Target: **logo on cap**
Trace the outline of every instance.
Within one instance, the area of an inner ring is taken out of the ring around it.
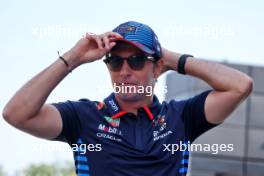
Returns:
[[[120,26],[118,29],[118,33],[125,34],[135,34],[136,30],[136,27],[135,26],[123,25],[125,26]]]

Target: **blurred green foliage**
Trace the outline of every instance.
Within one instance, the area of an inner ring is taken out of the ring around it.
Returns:
[[[37,164],[31,165],[23,171],[23,174],[26,176],[75,176],[75,170],[73,165],[71,162],[67,162],[63,164],[62,163],[46,164]]]
[[[18,171],[15,172],[15,176],[76,176],[75,171],[74,165],[72,162],[68,161],[69,162],[57,162],[49,164],[45,163],[35,164],[30,165],[26,168],[24,170]],[[7,175],[4,171],[3,167],[0,164],[0,176],[5,176]]]

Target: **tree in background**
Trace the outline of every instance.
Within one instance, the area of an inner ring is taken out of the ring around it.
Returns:
[[[68,162],[64,163],[44,164],[31,165],[23,171],[23,175],[28,176],[76,176],[73,164],[71,162]]]
[[[5,176],[6,175],[4,171],[2,166],[0,164],[0,176]]]

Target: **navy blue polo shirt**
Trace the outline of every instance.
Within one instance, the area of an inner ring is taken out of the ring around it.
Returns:
[[[216,125],[208,122],[205,117],[204,108],[204,103],[206,98],[210,91],[209,90],[189,99],[180,101],[172,100],[161,104],[156,96],[154,96],[152,104],[148,107],[139,108],[137,116],[131,113],[122,111],[117,102],[113,93],[101,102],[84,99],[77,101],[69,101],[53,104],[59,111],[61,115],[63,123],[63,129],[60,135],[54,140],[65,141],[72,147],[75,163],[76,172],[78,176],[151,176],[179,176],[186,175],[189,161],[189,152],[178,150],[172,154],[169,150],[164,151],[164,144],[179,144],[180,141],[185,142],[189,141],[192,142],[200,135]]]

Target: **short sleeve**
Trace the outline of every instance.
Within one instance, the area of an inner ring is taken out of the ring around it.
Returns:
[[[55,138],[51,140],[60,141],[61,141],[70,143],[76,139],[80,134],[81,128],[81,123],[75,108],[74,106],[74,102],[70,101],[65,101],[67,102],[53,103],[51,104],[56,107],[60,113],[62,119],[63,127],[63,128],[60,134]]]
[[[185,104],[183,108],[182,116],[184,123],[185,127],[185,131],[188,139],[192,142],[199,136],[203,133],[216,126],[220,124],[213,124],[207,121],[205,114],[205,102],[207,97],[212,90],[208,90],[206,91],[201,93],[189,99],[185,100]]]

